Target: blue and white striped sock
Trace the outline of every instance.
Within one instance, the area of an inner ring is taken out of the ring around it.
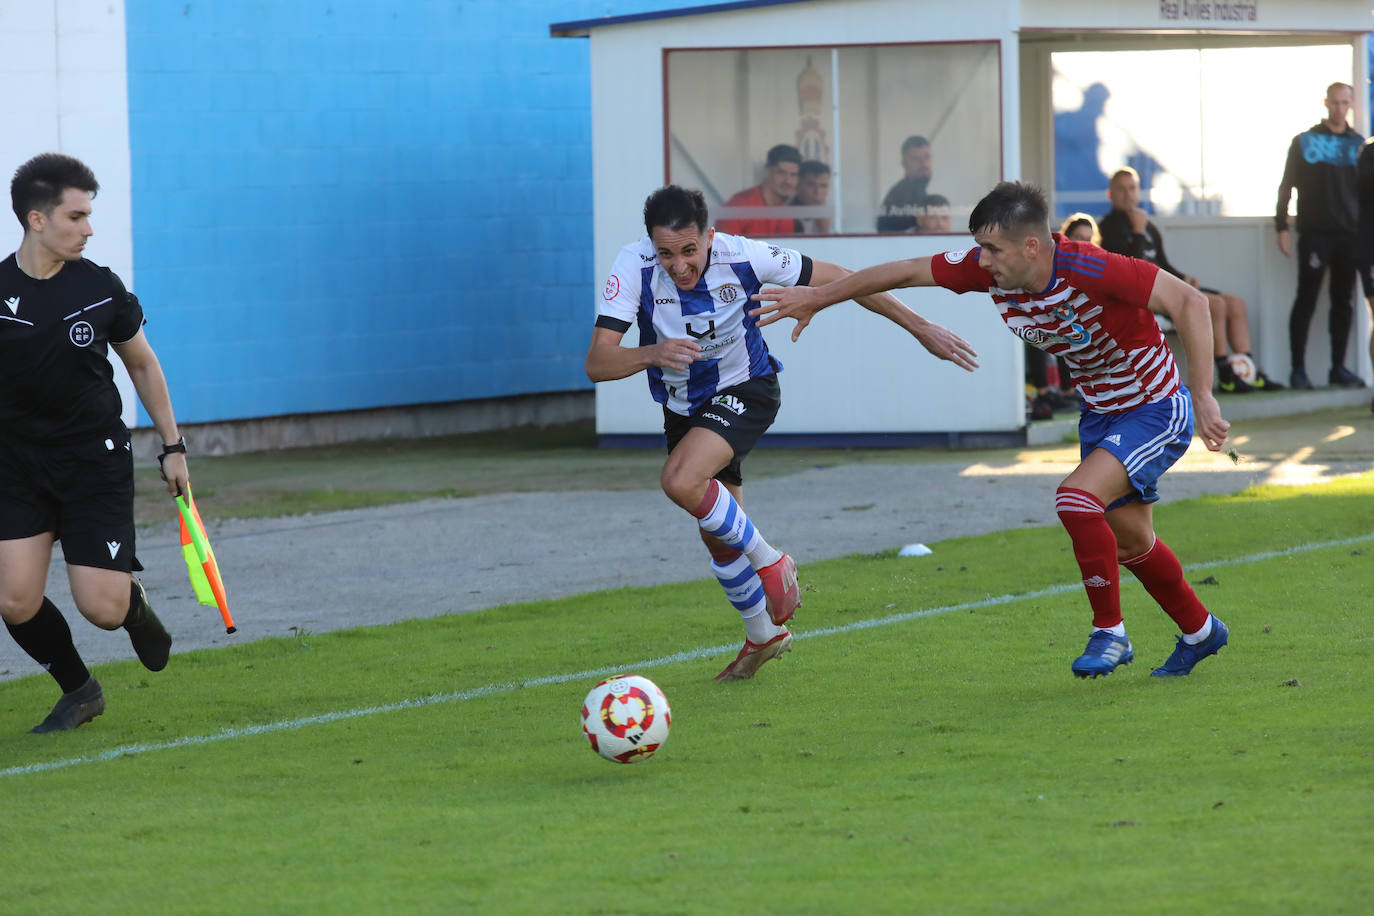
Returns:
[[[757,644],[765,643],[781,632],[782,628],[774,624],[766,612],[766,601],[759,577],[744,554],[737,554],[731,559],[713,557],[711,565],[712,571],[724,590],[728,600],[739,612],[745,625],[747,638]]]
[[[776,562],[782,556],[762,536],[726,487],[711,479],[705,497],[695,514],[702,529],[727,545],[744,553],[754,569],[762,569]]]

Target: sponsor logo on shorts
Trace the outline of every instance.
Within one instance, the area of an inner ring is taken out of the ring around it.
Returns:
[[[1105,440],[1115,445],[1120,446],[1121,444],[1121,438],[1120,434],[1112,434],[1105,437]]]
[[[79,347],[89,347],[96,337],[92,326],[89,322],[82,320],[74,323],[69,330],[69,337],[72,343]]]
[[[111,559],[115,558],[122,546],[120,542],[114,541],[107,541],[106,545],[110,553]]]
[[[721,407],[737,415],[741,415],[745,412],[746,408],[743,402],[733,395],[720,394],[711,399],[712,405]]]
[[[703,414],[703,418],[712,420],[727,428],[731,426],[730,422],[717,414],[708,412],[708,413]]]

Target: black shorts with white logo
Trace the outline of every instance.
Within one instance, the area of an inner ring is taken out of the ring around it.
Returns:
[[[101,437],[71,445],[35,444],[0,435],[0,540],[21,539],[52,531],[59,538],[67,564],[125,571],[142,569],[135,557],[133,462],[127,430],[121,428]]]
[[[734,453],[733,460],[714,477],[722,482],[735,485],[742,484],[741,463],[774,421],[781,404],[780,387],[776,373],[751,379],[729,388],[723,389],[690,416],[683,416],[664,408],[664,426],[669,454],[691,429],[701,427],[717,433],[728,442]]]

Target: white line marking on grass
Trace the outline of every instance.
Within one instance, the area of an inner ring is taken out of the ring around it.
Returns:
[[[253,726],[225,729],[209,735],[190,736],[164,741],[124,745],[90,755],[0,769],[0,778],[53,771],[83,764],[105,761],[157,751],[189,747],[343,721],[374,715],[454,702],[462,702],[526,688],[561,684],[718,656],[738,651],[738,642],[725,645],[689,650],[628,665],[551,675],[514,683],[494,684],[462,691],[435,694],[391,703],[326,713]],[[1066,593],[1082,589],[1081,583],[1075,582],[1018,594],[1006,594],[958,604],[907,612],[797,633],[797,639],[841,634],[955,612],[1008,604],[1013,602]],[[1232,559],[1193,564],[1184,568],[1188,572],[1244,564],[1374,540],[1374,532],[1361,536],[1306,544]]]

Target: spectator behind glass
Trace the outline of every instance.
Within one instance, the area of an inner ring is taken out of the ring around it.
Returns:
[[[831,179],[831,169],[826,163],[816,160],[807,160],[800,165],[797,193],[793,203],[800,206],[822,207],[827,205]],[[830,217],[802,217],[795,221],[799,224],[799,231],[805,234],[828,234],[832,231]]]
[[[1097,222],[1091,215],[1081,212],[1077,212],[1070,215],[1062,224],[1060,232],[1067,238],[1074,241],[1088,242],[1095,245],[1101,246],[1101,236]]]
[[[919,209],[917,220],[917,231],[923,233],[950,233],[952,229],[952,215],[950,201],[942,195],[936,194],[928,194]]]
[[[1337,82],[1327,87],[1325,102],[1327,118],[1293,138],[1288,151],[1275,214],[1278,247],[1286,258],[1292,253],[1287,211],[1293,190],[1298,194],[1296,225],[1298,231],[1297,290],[1290,318],[1291,384],[1296,390],[1313,387],[1305,369],[1305,353],[1309,328],[1325,273],[1329,264],[1331,369],[1328,378],[1330,385],[1351,388],[1365,387],[1362,379],[1344,366],[1353,315],[1352,298],[1356,271],[1358,218],[1357,169],[1358,153],[1364,139],[1347,122],[1353,99],[1352,86]]]
[[[883,199],[876,227],[878,232],[911,232],[916,230],[919,208],[925,201],[928,185],[933,174],[933,155],[930,142],[922,136],[910,136],[903,143],[901,149],[901,159],[904,177],[891,187]]]
[[[797,190],[802,158],[798,148],[785,144],[777,144],[769,150],[766,159],[763,181],[759,185],[738,192],[726,202],[726,207],[778,207],[790,205]],[[728,234],[760,237],[795,234],[798,230],[792,218],[766,217],[754,219],[729,218],[718,221],[715,228]]]
[[[1160,231],[1139,205],[1139,182],[1136,170],[1124,166],[1112,175],[1107,193],[1113,209],[1098,222],[1102,237],[1101,247],[1108,251],[1148,261],[1187,283],[1204,294],[1208,301],[1212,330],[1216,385],[1223,393],[1244,393],[1254,390],[1276,391],[1284,387],[1256,368],[1250,382],[1238,378],[1229,361],[1228,347],[1253,362],[1246,304],[1239,296],[1200,286],[1197,277],[1185,275],[1167,260]]]

